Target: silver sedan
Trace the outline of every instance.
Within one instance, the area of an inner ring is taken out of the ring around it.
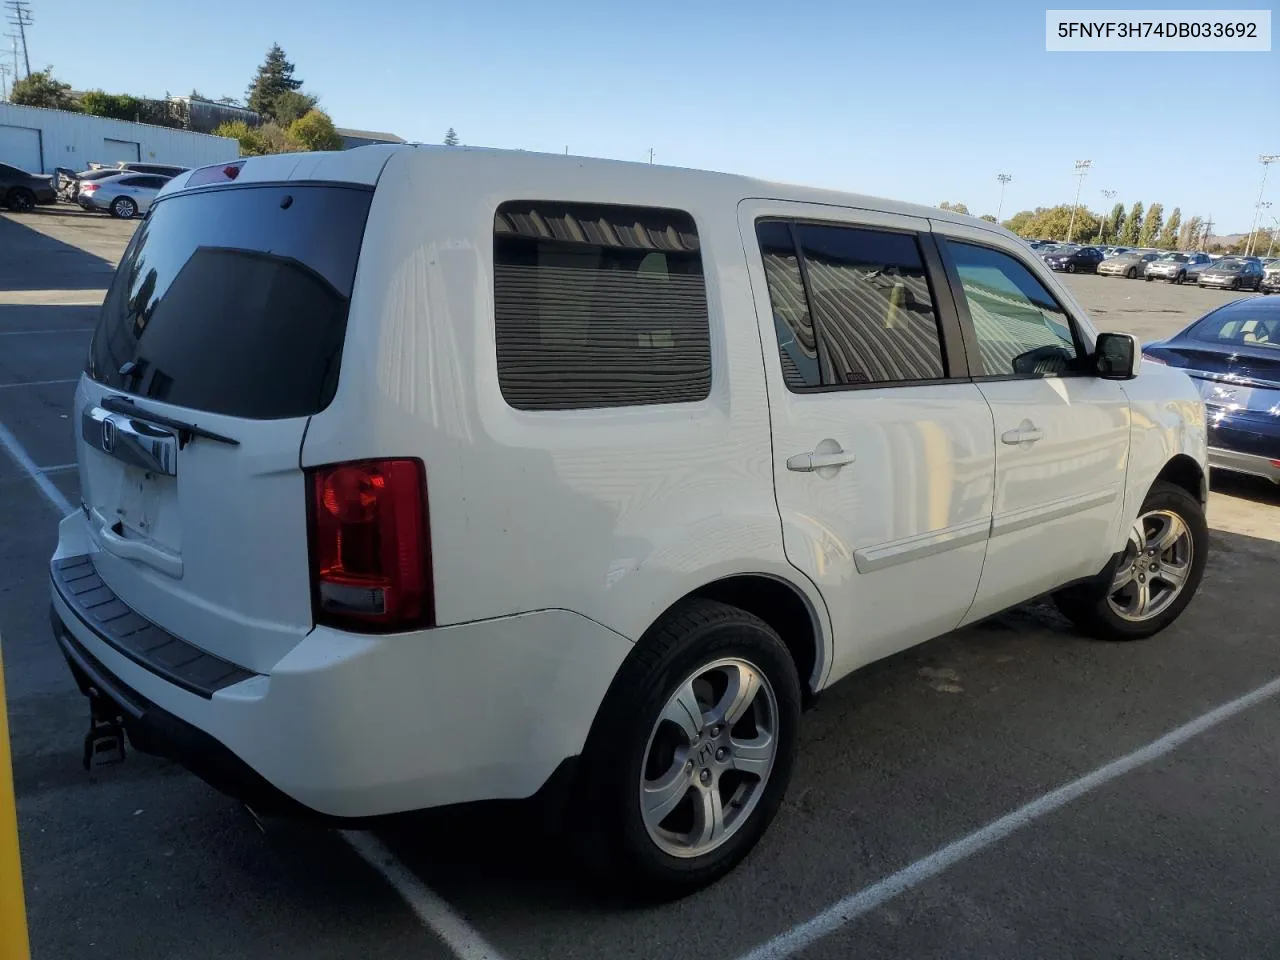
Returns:
[[[152,174],[126,173],[119,175],[81,183],[76,201],[85,209],[108,212],[114,217],[129,219],[146,212],[157,194],[170,178]]]

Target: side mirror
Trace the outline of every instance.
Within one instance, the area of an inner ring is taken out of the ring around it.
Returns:
[[[1136,378],[1141,362],[1141,354],[1139,342],[1133,335],[1120,333],[1100,333],[1097,338],[1092,361],[1094,374],[1102,379],[1125,380]]]

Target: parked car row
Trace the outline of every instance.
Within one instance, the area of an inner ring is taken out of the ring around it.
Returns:
[[[1175,284],[1194,283],[1201,287],[1271,292],[1280,290],[1280,258],[1228,255],[1215,257],[1203,252],[1162,251],[1120,247],[1101,247],[1033,241],[1029,244],[1051,269],[1069,273],[1090,272],[1105,276],[1119,276],[1128,279],[1162,280]]]

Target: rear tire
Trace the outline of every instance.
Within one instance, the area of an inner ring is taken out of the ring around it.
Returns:
[[[137,205],[131,198],[122,196],[112,201],[109,209],[112,216],[117,218],[126,219],[131,219],[137,215]]]
[[[15,213],[24,213],[32,211],[36,204],[35,195],[28,189],[21,187],[17,187],[10,190],[6,198],[6,206]]]
[[[617,673],[588,738],[569,822],[585,861],[606,881],[648,899],[672,899],[692,892],[724,876],[751,851],[777,812],[791,776],[800,710],[800,684],[792,658],[776,631],[752,614],[716,601],[697,599],[681,603],[641,639]]]
[[[1201,581],[1208,554],[1208,529],[1203,508],[1198,500],[1181,487],[1158,480],[1146,498],[1120,560],[1104,581],[1069,587],[1052,595],[1058,609],[1084,632],[1099,639],[1122,641],[1147,638],[1157,633],[1176,620],[1193,597]]]

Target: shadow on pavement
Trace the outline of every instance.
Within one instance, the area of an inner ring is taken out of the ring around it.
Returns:
[[[1280,508],[1280,485],[1259,477],[1222,471],[1214,469],[1211,476],[1211,491],[1233,497],[1250,500],[1256,503]],[[1280,513],[1276,514],[1277,536],[1280,536]]]
[[[106,289],[115,270],[113,264],[80,248],[53,238],[13,217],[0,217],[0,249],[6,252],[0,259],[0,291],[21,291]]]

